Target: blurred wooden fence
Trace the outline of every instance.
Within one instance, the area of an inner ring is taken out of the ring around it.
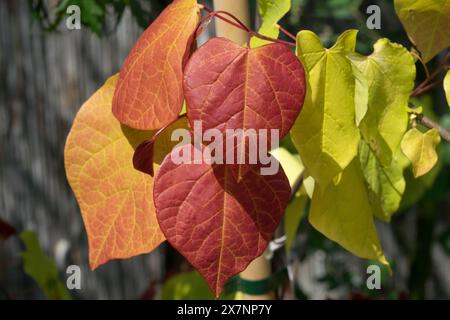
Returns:
[[[0,216],[19,230],[35,230],[46,252],[56,260],[63,277],[67,265],[76,264],[82,268],[82,290],[71,293],[81,298],[138,298],[147,288],[151,281],[162,277],[164,268],[161,249],[157,252],[125,261],[114,261],[92,273],[88,267],[87,240],[78,207],[66,180],[63,162],[63,151],[65,140],[75,114],[84,101],[111,75],[117,72],[131,47],[141,32],[134,19],[127,12],[116,32],[104,38],[99,38],[86,29],[70,31],[63,28],[58,33],[46,33],[33,21],[26,1],[1,0],[0,8]],[[9,252],[3,254],[4,263],[0,262],[0,284],[11,290],[10,295],[16,298],[35,297],[35,290],[22,290],[23,281],[17,272],[22,267],[16,244],[8,244]]]

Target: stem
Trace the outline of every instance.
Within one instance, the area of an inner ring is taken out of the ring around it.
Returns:
[[[228,16],[238,23],[241,27],[241,29],[247,32],[250,32],[250,29],[241,21],[235,16],[232,14],[228,12],[220,10],[216,11],[215,12],[217,17],[221,18],[222,19],[226,19],[222,17],[221,14],[227,15]]]
[[[428,76],[427,77],[413,92],[411,95],[413,96],[417,96],[420,94],[422,94],[427,91],[433,87],[428,87],[429,82],[435,78],[441,71],[447,69],[448,65],[447,66],[447,62],[450,57],[450,51],[449,51],[437,68],[433,73]],[[428,88],[427,90],[423,89]]]
[[[203,5],[199,7],[207,12],[208,12],[210,17],[216,17],[229,24],[248,33],[249,38],[254,36],[263,40],[269,41],[282,44],[293,47],[296,47],[296,44],[291,42],[276,39],[262,35],[257,32],[252,30],[245,25],[242,21],[232,14],[228,12],[219,10],[220,11],[215,11]],[[235,21],[232,21],[222,15],[227,15]],[[287,32],[286,30],[280,27],[280,31],[282,29],[283,32]],[[293,38],[295,41],[295,36],[290,34]]]
[[[294,43],[282,40],[276,39],[262,35],[254,31],[250,31],[251,35],[252,35],[263,40],[265,40],[282,44],[296,48],[296,44]]]
[[[292,34],[281,26],[277,24],[276,23],[276,27],[283,33],[290,38],[295,41],[297,40],[295,35]]]
[[[410,95],[413,96],[418,96],[429,91],[430,90],[440,83],[439,81],[436,81],[432,83],[425,86],[421,88],[418,87],[416,91],[415,89],[414,92]]]
[[[441,126],[437,123],[422,114],[411,112],[415,115],[417,123],[418,123],[428,128],[433,129],[433,128],[438,130],[440,135],[442,139],[449,143],[450,143],[450,132],[445,128]]]

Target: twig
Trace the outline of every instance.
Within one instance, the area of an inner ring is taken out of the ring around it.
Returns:
[[[262,35],[257,32],[253,31],[249,28],[243,23],[235,16],[227,12],[223,11],[215,11],[211,9],[204,5],[199,6],[199,7],[209,13],[209,17],[216,17],[248,33],[249,37],[254,36],[263,40],[280,43],[292,47],[296,47],[296,44],[291,42],[276,39]],[[230,20],[222,15],[226,15],[232,18],[234,21]]]
[[[433,87],[428,87],[429,82],[435,78],[440,72],[448,68],[447,61],[449,60],[450,56],[450,50],[447,54],[433,73],[428,76],[419,86],[417,86],[411,95],[414,96],[418,96],[419,94],[423,94],[423,93],[432,88]],[[425,87],[429,88],[425,91],[424,89]]]
[[[283,33],[290,38],[295,41],[297,40],[295,35],[292,34],[288,31],[278,24],[276,24],[276,27]]]
[[[412,114],[416,117],[415,120],[420,124],[428,128],[433,129],[437,129],[442,139],[450,143],[450,133],[448,130],[424,115],[418,113],[412,112]]]
[[[290,199],[289,201],[291,202],[295,197],[296,194],[301,187],[303,183],[303,174],[300,174],[297,178],[291,190]]]

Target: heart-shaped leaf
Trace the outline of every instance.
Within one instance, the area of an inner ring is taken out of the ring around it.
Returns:
[[[238,184],[231,171],[236,169],[236,166],[218,165],[208,165],[206,159],[200,164],[194,164],[194,155],[197,150],[190,144],[175,149],[164,160],[157,174],[154,192],[155,205],[160,226],[167,239],[205,278],[213,292],[218,296],[229,278],[245,269],[250,262],[263,253],[281,219],[289,199],[290,189],[288,180],[281,168],[276,174],[263,176],[259,171],[259,166],[253,166]],[[188,160],[178,165],[173,159],[179,155]]]
[[[292,139],[299,152],[303,162],[309,173],[317,183],[323,187],[344,170],[356,155],[360,137],[355,118],[355,82],[350,62],[347,58],[347,54],[355,51],[357,30],[347,30],[339,37],[334,45],[329,49],[324,48],[318,36],[312,32],[306,30],[300,32],[297,37],[297,52],[308,73],[308,90],[303,109],[291,133]]]
[[[438,160],[436,149],[441,140],[438,129],[431,129],[424,133],[414,128],[406,133],[401,143],[401,148],[403,152],[412,163],[414,177],[419,177],[429,172],[434,167]]]
[[[111,111],[112,100],[118,76],[114,76],[83,105],[76,117],[65,146],[65,163],[67,178],[77,198],[88,235],[90,265],[94,269],[112,259],[119,258],[126,258],[151,251],[159,245],[164,239],[157,222],[152,197],[153,179],[133,168],[132,161],[134,150],[139,144],[151,136],[152,132],[135,130],[122,126],[113,115]]]
[[[394,0],[396,12],[400,19],[411,41],[415,44],[422,55],[424,62],[428,62],[438,53],[446,48],[450,45],[450,1],[446,0]]]
[[[303,66],[293,52],[284,45],[275,43],[253,49],[242,47],[232,41],[221,38],[216,38],[210,40],[196,51],[186,65],[184,83],[187,105],[187,115],[192,128],[195,120],[202,120],[202,130],[217,129],[223,132],[228,129],[252,129],[256,130],[265,129],[278,129],[280,139],[288,133],[299,113],[303,104],[305,93],[305,80]]]
[[[190,48],[198,21],[199,11],[197,0],[174,0],[141,36],[127,58],[121,70],[119,79],[113,102],[113,113],[121,123],[137,129],[159,129],[176,119],[182,108],[183,103],[182,74],[183,65]]]
[[[374,52],[367,57],[354,53],[348,55],[350,60],[356,80],[355,97],[356,108],[367,110],[359,125],[362,136],[369,144],[371,148],[383,166],[389,166],[400,145],[401,140],[407,129],[408,119],[408,102],[412,91],[416,72],[413,57],[403,46],[391,42],[385,38],[377,41],[374,46]]]

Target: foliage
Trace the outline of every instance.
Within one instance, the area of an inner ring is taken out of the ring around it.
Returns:
[[[77,5],[82,13],[81,18],[81,23],[99,36],[108,33],[107,22],[107,12],[113,12],[116,20],[114,25],[118,25],[123,15],[124,11],[128,8],[136,20],[140,27],[145,28],[149,25],[151,21],[155,19],[155,15],[167,5],[168,0],[151,0],[151,10],[147,10],[144,0],[59,0],[54,7],[48,6],[46,0],[28,0],[34,19],[45,29],[51,31],[57,29],[61,22],[67,15],[67,9],[72,5]]]
[[[39,243],[37,235],[31,231],[26,231],[19,234],[26,247],[26,251],[21,253],[24,261],[24,269],[27,274],[36,281],[48,299],[57,300],[69,300],[71,297],[64,284],[60,281],[57,269],[55,264],[42,250]]]
[[[287,4],[278,6],[272,1],[259,1],[263,23],[260,34],[249,30],[235,19],[231,23],[247,32],[249,41],[245,47],[225,39],[212,39],[195,51],[195,40],[208,18],[227,19],[193,0],[174,0],[142,35],[133,48],[118,76],[111,79],[80,109],[68,139],[65,154],[67,175],[79,202],[89,239],[91,267],[95,268],[113,258],[125,258],[152,250],[166,238],[203,276],[216,297],[230,278],[245,269],[250,262],[264,251],[287,209],[289,247],[305,208],[309,208],[309,221],[317,230],[355,255],[389,265],[379,242],[374,218],[387,221],[399,210],[407,184],[410,161],[415,178],[424,175],[438,163],[436,147],[440,142],[439,132],[433,128],[423,133],[415,127],[428,125],[420,108],[410,108],[411,99],[427,91],[431,80],[445,67],[445,63],[414,90],[416,53],[411,53],[401,45],[384,38],[375,42],[373,54],[366,56],[357,52],[357,30],[346,30],[331,48],[326,48],[313,31],[303,30],[297,34],[296,44],[276,39],[278,32],[274,27],[287,11]],[[279,129],[280,140],[289,134],[299,154],[298,161],[281,161],[283,168],[273,175],[260,175],[261,163],[231,165],[211,162],[218,150],[231,152],[234,159],[249,158],[245,144],[231,145],[181,145],[177,147],[163,142],[185,116],[190,130],[202,119],[203,129],[214,129],[221,138],[227,129]],[[432,7],[427,0],[412,1],[395,1],[397,12],[410,37],[416,44],[424,63],[448,46],[448,3],[438,0]],[[188,161],[180,164],[171,160],[178,155]],[[207,18],[199,22],[200,8],[207,12]],[[197,163],[195,157],[199,152],[207,161]],[[184,99],[186,103],[186,115],[180,116]],[[296,183],[301,172],[304,183]],[[296,46],[296,55],[289,47]]]
[[[215,297],[211,292],[206,281],[204,279],[196,270],[175,275],[169,278],[164,284],[161,295],[161,299],[166,300],[213,300]],[[234,294],[225,293],[220,295],[219,299],[229,300],[232,299],[239,299],[240,293]]]

